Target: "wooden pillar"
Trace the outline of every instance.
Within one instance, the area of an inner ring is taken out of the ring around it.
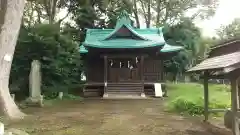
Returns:
[[[107,56],[104,56],[104,94],[107,94],[107,81],[108,71],[107,73],[108,69],[108,61]]]
[[[240,95],[239,82],[239,78],[237,81],[238,94],[238,111],[240,107]]]
[[[230,79],[231,83],[231,107],[233,120],[232,123],[232,129],[233,135],[239,135],[239,124],[237,115],[238,107],[238,102],[239,104],[238,97],[238,80],[234,77],[233,77]]]
[[[141,72],[140,71],[141,77],[142,91],[141,93],[144,94],[145,97],[144,88],[144,56],[141,56],[140,64],[140,68]]]
[[[209,96],[208,81],[208,73],[206,70],[204,73],[204,120],[205,122],[208,121],[209,111]]]

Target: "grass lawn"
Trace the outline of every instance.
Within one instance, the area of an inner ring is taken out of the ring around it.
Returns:
[[[202,122],[198,117],[186,116],[182,116],[176,113],[172,113],[166,112],[163,104],[170,104],[179,98],[188,99],[194,101],[203,96],[201,85],[195,84],[168,84],[169,96],[166,100],[159,99],[135,100],[103,100],[99,99],[83,100],[79,100],[69,101],[71,100],[59,101],[56,100],[47,104],[44,108],[36,108],[30,107],[23,110],[28,115],[24,120],[15,122],[5,121],[4,122],[7,128],[16,128],[24,130],[33,135],[92,135],[96,134],[101,135],[157,135],[212,135],[216,134],[221,135],[222,131],[214,130],[215,134],[212,131],[213,126]],[[229,100],[229,95],[224,86],[216,85],[210,86],[211,92],[211,101],[217,100],[226,103],[222,100]]]
[[[201,115],[203,112],[203,99],[204,95],[203,92],[204,92],[202,84],[192,83],[181,83],[177,84],[168,84],[167,86],[169,98],[168,96],[167,101],[165,105],[166,105],[169,110],[176,111],[184,113],[189,113],[193,115]],[[217,109],[229,108],[231,103],[231,99],[230,95],[231,95],[230,91],[230,87],[227,85],[213,84],[209,84],[209,92],[210,108],[219,108]]]

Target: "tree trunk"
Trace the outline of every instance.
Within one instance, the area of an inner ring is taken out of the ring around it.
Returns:
[[[160,14],[161,14],[160,10],[161,4],[161,0],[157,0],[157,11],[156,24],[158,27],[160,24],[159,20],[160,22]]]
[[[1,0],[0,22],[0,78],[0,107],[2,112],[11,119],[19,119],[24,118],[25,114],[21,112],[11,97],[9,89],[9,79],[12,61],[12,58],[14,54],[16,43],[18,36],[24,8],[25,1],[23,0]]]
[[[145,10],[145,1],[141,0],[140,0],[141,6],[141,7],[145,21],[147,27],[147,24],[148,20],[147,13]]]
[[[41,10],[38,4],[36,4],[35,7],[35,9],[37,13],[37,23],[40,24],[41,24],[41,17],[42,15]]]
[[[148,0],[148,6],[147,11],[148,9],[147,14],[147,19],[148,17],[147,21],[146,26],[148,28],[150,28],[151,20],[151,0]]]
[[[43,2],[45,10],[47,14],[49,20],[49,24],[53,24],[55,19],[56,13],[57,0],[44,0]]]
[[[140,23],[138,13],[137,5],[137,1],[135,0],[133,2],[134,7],[133,12],[135,16],[135,19],[137,24],[137,28],[140,28]]]

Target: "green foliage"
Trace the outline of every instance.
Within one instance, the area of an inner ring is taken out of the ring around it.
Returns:
[[[58,96],[58,92],[56,91],[51,91],[53,90],[49,91],[46,91],[43,93],[44,97],[45,100],[49,100],[56,99]]]
[[[172,111],[175,111],[181,113],[185,113],[185,112],[191,115],[202,115],[204,112],[203,101],[204,100],[200,98],[193,100],[195,101],[188,100],[190,99],[185,99],[181,97],[177,98],[173,101],[172,101],[170,106]]]
[[[167,100],[167,104],[166,104],[168,111],[170,111],[192,115],[203,115],[204,111],[204,109],[203,88],[201,84],[195,84],[190,83],[186,84],[168,84],[169,95],[170,95],[169,99]],[[230,96],[229,87],[224,85],[213,85],[213,84],[209,86],[209,91],[210,101],[209,108],[214,109],[221,109],[230,107]],[[218,113],[212,113],[216,116],[220,114]]]
[[[64,94],[63,96],[63,100],[82,100],[82,97],[71,94]]]
[[[183,72],[194,64],[194,62],[197,58],[196,54],[198,53],[199,47],[200,46],[199,43],[201,40],[201,34],[199,28],[195,26],[195,25],[190,18],[183,18],[178,24],[171,26],[166,26],[163,31],[164,33],[164,37],[167,43],[171,44],[172,45],[177,45],[182,46],[186,49],[183,51],[182,51],[177,55],[170,60],[165,61],[166,72],[167,72],[171,73],[175,75],[179,73],[183,73]]]
[[[53,90],[51,91],[46,91],[44,94],[44,99],[47,100],[54,100],[58,99],[58,94],[57,90]],[[82,97],[71,94],[70,94],[66,92],[66,93],[63,94],[62,100],[81,100],[82,98]]]
[[[201,61],[207,57],[210,48],[215,42],[216,44],[216,40],[209,38],[204,38],[201,36],[201,32],[199,28],[194,24],[190,18],[182,18],[180,22],[178,24],[170,26],[170,25],[166,26],[163,31],[164,33],[164,37],[168,44],[175,45],[183,46],[185,49],[179,53],[171,59],[165,61],[164,64],[167,73],[168,73],[176,77],[178,75],[176,74],[181,74]]]
[[[42,82],[43,90],[48,90],[49,88],[62,89],[67,89],[63,87],[69,87],[73,85],[79,84],[80,80],[80,76],[82,65],[81,67],[80,55],[78,51],[78,44],[74,43],[71,38],[66,35],[61,34],[59,25],[55,24],[42,24],[34,26],[33,28],[22,28],[21,30],[19,39],[17,44],[14,58],[12,66],[11,77],[11,85],[23,90],[28,90],[28,77],[29,75],[31,62],[35,59],[40,60],[41,64],[42,78]]]
[[[105,28],[114,28],[117,20],[118,15],[124,10],[127,10],[130,14],[131,12],[131,8],[127,0],[120,1],[116,0],[99,0],[97,1],[75,1],[75,4],[74,4],[71,9],[71,13],[74,15],[70,18],[75,22],[76,25],[70,25],[68,22],[65,26],[64,31],[66,32],[70,32],[74,39],[78,41],[83,42],[85,38],[86,30],[88,28],[100,28],[98,29]]]
[[[221,40],[227,40],[236,38],[240,37],[240,18],[236,18],[232,23],[226,26],[221,26],[221,27],[218,31],[217,29],[217,33]]]

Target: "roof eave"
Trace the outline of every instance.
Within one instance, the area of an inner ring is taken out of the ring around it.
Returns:
[[[198,67],[196,66],[187,71],[188,72],[195,72],[210,71],[219,71],[219,70],[223,72],[224,73],[228,73],[235,70],[240,68],[240,63],[235,63],[237,64],[228,65],[224,67],[212,68],[210,68],[196,69],[193,68]]]
[[[165,50],[160,50],[160,52],[165,53],[174,52],[178,52],[184,49],[182,48],[175,48],[177,49]]]
[[[240,42],[240,39],[236,39],[232,40],[232,41],[221,44],[219,44],[210,48],[210,50],[212,50],[226,46],[230,44],[231,44],[235,43]]]
[[[192,72],[200,72],[207,71],[216,70],[214,71],[218,70],[221,70],[223,68],[212,68],[198,69],[194,69],[196,66],[186,71],[187,72],[191,73]]]
[[[80,54],[84,54],[88,53],[88,50],[83,46],[85,45],[80,45],[80,46],[79,50]]]
[[[96,48],[111,49],[128,49],[129,48],[133,49],[140,48],[151,48],[159,46],[160,47],[164,45],[164,43],[157,43],[149,45],[143,46],[128,46],[118,47],[104,46],[94,44],[84,43],[83,44],[84,46]]]

